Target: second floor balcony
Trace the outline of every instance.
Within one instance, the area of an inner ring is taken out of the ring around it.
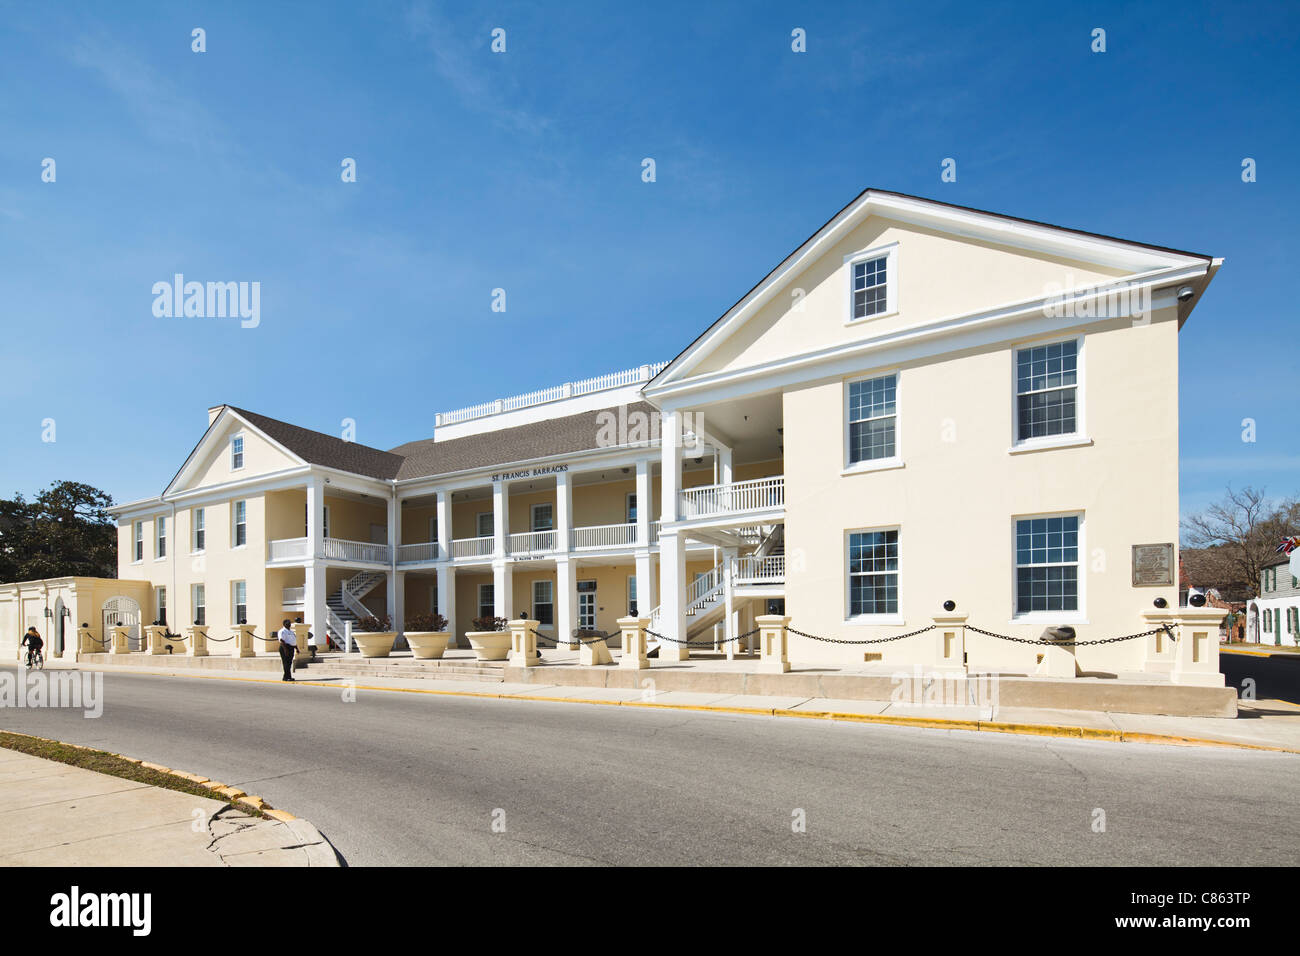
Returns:
[[[784,474],[749,480],[694,487],[682,490],[679,494],[679,519],[683,521],[698,519],[739,517],[751,520],[757,516],[783,515],[785,506]]]

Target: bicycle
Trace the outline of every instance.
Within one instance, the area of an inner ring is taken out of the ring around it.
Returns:
[[[43,670],[44,659],[42,650],[28,651],[26,666],[29,671],[34,667],[38,670]]]

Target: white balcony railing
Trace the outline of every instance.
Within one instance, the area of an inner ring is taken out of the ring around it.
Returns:
[[[308,557],[309,538],[303,537],[301,538],[273,540],[269,542],[268,560],[272,561],[289,560],[302,560]]]
[[[509,536],[509,553],[516,556],[554,552],[556,546],[556,532],[552,530],[539,531],[513,534]]]
[[[398,545],[398,564],[406,563],[425,562],[437,560],[439,553],[438,541],[404,544]]]
[[[679,493],[680,512],[683,519],[764,511],[784,508],[784,475],[744,481],[685,489]]]
[[[282,600],[281,604],[283,609],[302,609],[305,604],[305,587],[286,587],[282,589]]]
[[[637,523],[622,523],[609,525],[578,527],[572,530],[572,547],[576,550],[636,546],[637,542]]]
[[[441,427],[483,418],[493,415],[640,383],[647,382],[667,365],[664,361],[548,388],[451,411],[437,413],[434,426]]]
[[[785,580],[785,558],[784,553],[762,557],[748,556],[737,558],[734,567],[733,578],[736,583],[779,583]]]
[[[355,561],[388,564],[391,559],[391,550],[388,545],[333,538],[325,538],[323,542],[323,557],[327,559],[347,561]]]
[[[491,556],[494,552],[494,536],[485,536],[466,539],[454,539],[451,543],[451,555],[453,559],[461,558]]]

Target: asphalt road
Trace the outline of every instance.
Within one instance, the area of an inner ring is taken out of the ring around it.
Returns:
[[[184,677],[110,674],[105,677],[103,717],[85,720],[78,710],[0,709],[0,727],[123,752],[237,785],[316,823],[350,864],[977,864],[1292,865],[1300,853],[1300,755],[1111,743],[572,704],[521,702],[361,690],[347,703],[340,689]],[[1105,832],[1093,832],[1097,809],[1105,812]],[[797,810],[806,818],[806,832],[793,832]]]
[[[1220,670],[1225,676],[1228,685],[1238,689],[1239,694],[1245,690],[1247,680],[1254,681],[1254,699],[1275,699],[1300,704],[1300,654],[1283,653],[1266,656],[1225,652],[1220,654]]]

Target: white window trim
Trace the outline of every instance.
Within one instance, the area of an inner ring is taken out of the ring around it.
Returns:
[[[843,257],[845,275],[844,322],[845,326],[857,325],[893,316],[899,314],[898,263],[898,249],[899,243],[896,241],[889,244],[849,254]],[[886,257],[886,306],[883,312],[855,319],[853,313],[853,280],[854,266],[860,262],[882,257]]]
[[[138,520],[132,523],[131,553],[132,557],[131,564],[139,564],[143,563],[144,546],[143,520]]]
[[[852,528],[844,530],[841,553],[843,560],[843,602],[842,609],[845,625],[883,625],[892,626],[906,624],[901,610],[903,606],[902,572],[904,564],[903,538],[900,524]],[[895,613],[867,614],[851,615],[851,588],[852,578],[849,551],[852,534],[893,531],[898,533],[898,601],[899,611]]]
[[[207,529],[206,524],[206,509],[202,507],[191,508],[190,515],[190,524],[191,554],[197,555],[205,553],[206,549]],[[204,546],[201,548],[197,546],[197,537],[200,530],[204,531]],[[203,517],[203,528],[200,529],[195,519],[196,514],[201,514]]]
[[[638,606],[638,614],[639,612],[639,601],[636,594],[636,584],[637,578],[636,574],[631,574],[627,576],[627,598],[626,605],[628,609],[628,616],[632,614],[631,608],[635,602]]]
[[[200,626],[207,626],[206,621],[206,591],[205,584],[195,583],[191,585],[191,609],[190,620],[192,621],[197,615],[198,610],[201,606],[204,611],[204,624]],[[203,601],[201,604],[198,600],[200,590],[203,590]]]
[[[230,540],[231,544],[231,550],[244,550],[248,545],[248,518],[247,499],[232,500],[230,508],[231,524]],[[237,544],[238,512],[237,506],[242,500],[244,504],[244,518],[245,540],[243,544]]]
[[[481,617],[485,616],[482,612],[483,607],[485,606],[483,598],[484,594],[484,588],[495,588],[495,583],[481,583],[477,585],[476,617]],[[489,615],[495,615],[495,592],[493,589],[493,595]]]
[[[637,523],[637,518],[631,516],[631,501],[637,497],[636,492],[629,492],[625,494],[625,524],[633,524]],[[640,502],[637,503],[638,513],[640,508]]]
[[[238,616],[238,609],[239,603],[237,599],[238,587],[240,584],[244,584],[244,606],[247,614],[248,602],[247,579],[231,580],[230,595],[230,621],[233,627],[239,625]]]
[[[1011,403],[1009,455],[1051,449],[1093,445],[1092,439],[1088,435],[1086,417],[1086,368],[1085,335],[1081,333],[1073,336],[1046,336],[1012,344],[1010,350]],[[1072,340],[1076,343],[1076,429],[1073,433],[1018,440],[1018,398],[1017,353],[1022,350]]]
[[[167,559],[166,547],[168,534],[166,527],[166,515],[157,515],[154,519],[154,533],[153,537],[155,544],[155,555],[154,560],[158,563]],[[160,521],[162,524],[163,529],[161,533],[159,531]],[[161,555],[159,545],[162,544]]]
[[[484,512],[476,512],[475,523],[475,537],[493,537],[495,533],[494,525],[492,530],[486,536],[480,533],[482,523],[482,519],[486,516],[494,522],[494,512],[490,511]]]
[[[845,378],[842,383],[842,455],[843,469],[840,475],[845,477],[865,473],[902,468],[905,464],[902,453],[902,432],[901,423],[903,374],[900,369],[887,368],[874,372]],[[894,437],[895,454],[889,458],[869,460],[855,463],[850,462],[851,433],[850,410],[850,393],[852,384],[890,376],[895,377],[895,433]]]
[[[155,611],[158,619],[166,620],[166,616],[170,609],[167,604],[167,586],[155,586]],[[170,628],[170,624],[166,625]]]
[[[431,542],[438,542],[437,523],[437,515],[435,514],[428,519],[428,540]]]
[[[236,472],[244,470],[246,463],[246,459],[247,445],[244,433],[241,431],[230,436],[229,443],[229,463],[231,472]],[[241,461],[237,467],[234,462],[235,450],[235,443],[237,439],[240,441],[240,455]]]
[[[547,502],[541,502],[530,505],[529,516],[529,529],[530,533],[537,533],[545,531],[555,531],[555,508],[554,504]],[[536,517],[538,510],[544,508],[549,508],[551,512],[551,528],[540,529],[536,527]]]
[[[546,628],[554,628],[556,620],[555,582],[548,578],[539,578],[532,581],[530,594],[532,607],[530,608],[533,618],[537,618],[537,607],[538,603],[547,604],[551,607],[551,623],[539,622],[539,627]],[[549,585],[550,591],[550,600],[541,602],[537,601],[537,591],[538,585]]]
[[[1087,613],[1087,582],[1086,515],[1083,510],[1072,510],[1022,514],[1012,514],[1009,527],[1011,579],[1010,584],[1010,624],[1017,625],[1041,623],[1045,625],[1052,624],[1088,624]],[[1077,517],[1079,521],[1078,534],[1078,609],[1074,611],[1045,611],[1017,612],[1018,563],[1016,550],[1017,542],[1016,524],[1021,520],[1054,517]]]

